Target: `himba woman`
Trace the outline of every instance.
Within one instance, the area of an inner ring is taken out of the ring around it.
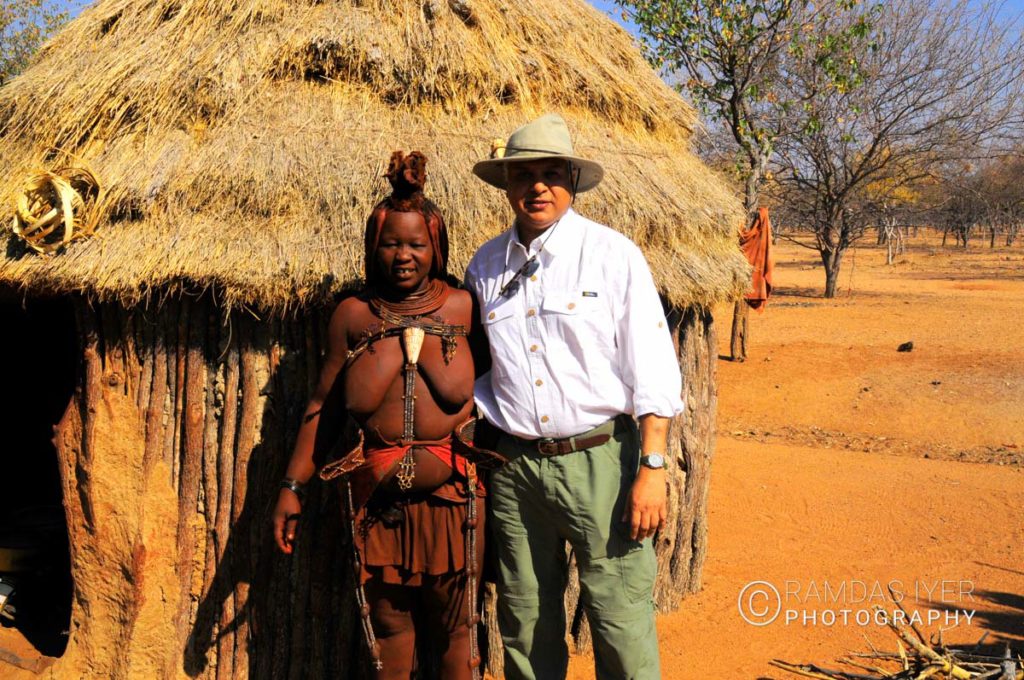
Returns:
[[[338,449],[349,414],[358,425],[357,446],[346,447],[321,472],[321,477],[341,476],[342,496],[354,538],[355,567],[358,573],[357,599],[377,678],[410,678],[416,661],[417,636],[426,636],[445,679],[478,678],[479,659],[475,640],[478,569],[481,562],[483,505],[474,465],[459,453],[474,454],[451,436],[469,418],[473,405],[474,366],[466,336],[474,315],[471,294],[447,284],[448,239],[444,222],[436,206],[423,195],[426,159],[421,153],[394,153],[386,176],[394,191],[372,211],[365,229],[365,289],[339,303],[330,320],[328,351],[316,390],[309,403],[273,514],[275,540],[281,552],[292,553],[304,489],[328,448]]]

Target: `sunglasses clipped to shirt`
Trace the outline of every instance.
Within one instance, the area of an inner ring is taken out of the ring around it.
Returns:
[[[503,286],[499,292],[499,296],[508,299],[514,296],[519,290],[521,286],[521,278],[528,276],[532,276],[539,268],[540,264],[536,257],[540,254],[535,253],[515,272],[510,280]]]
[[[520,290],[522,278],[534,275],[539,268],[540,264],[537,258],[544,249],[548,241],[562,220],[558,219],[549,229],[543,240],[539,249],[515,272],[510,280],[502,286],[499,292],[499,296],[506,299],[510,299]]]

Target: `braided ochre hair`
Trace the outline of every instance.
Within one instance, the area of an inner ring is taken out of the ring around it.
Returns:
[[[448,245],[447,230],[439,209],[434,203],[424,196],[423,189],[426,179],[425,167],[427,160],[424,154],[415,150],[407,155],[399,150],[392,153],[385,175],[392,187],[392,193],[377,204],[367,220],[364,240],[365,252],[364,260],[367,283],[373,285],[380,283],[380,274],[377,270],[375,254],[384,224],[390,212],[417,212],[423,217],[431,244],[433,258],[429,276],[434,279],[447,277]]]

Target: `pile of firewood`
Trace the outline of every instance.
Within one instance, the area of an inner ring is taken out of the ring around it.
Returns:
[[[829,680],[1024,680],[1024,662],[1019,654],[1014,658],[1008,645],[1000,657],[982,653],[987,632],[970,648],[947,647],[943,642],[941,631],[933,642],[928,642],[915,625],[909,625],[886,615],[886,624],[897,636],[897,651],[893,653],[881,652],[868,642],[871,651],[867,653],[852,653],[836,661],[852,670],[831,669],[813,664],[796,664],[774,659],[771,665],[799,676]],[[881,607],[875,606],[879,616],[885,614]],[[894,604],[902,610],[902,606],[894,600]]]

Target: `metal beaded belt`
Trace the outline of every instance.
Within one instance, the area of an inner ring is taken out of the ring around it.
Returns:
[[[415,384],[418,360],[425,334],[423,328],[409,327],[403,329],[402,338],[402,345],[406,361],[404,367],[404,388],[403,399],[404,405],[403,442],[414,440]],[[399,488],[404,491],[408,491],[411,487],[415,474],[415,459],[411,445],[401,459],[396,474],[396,478]]]

